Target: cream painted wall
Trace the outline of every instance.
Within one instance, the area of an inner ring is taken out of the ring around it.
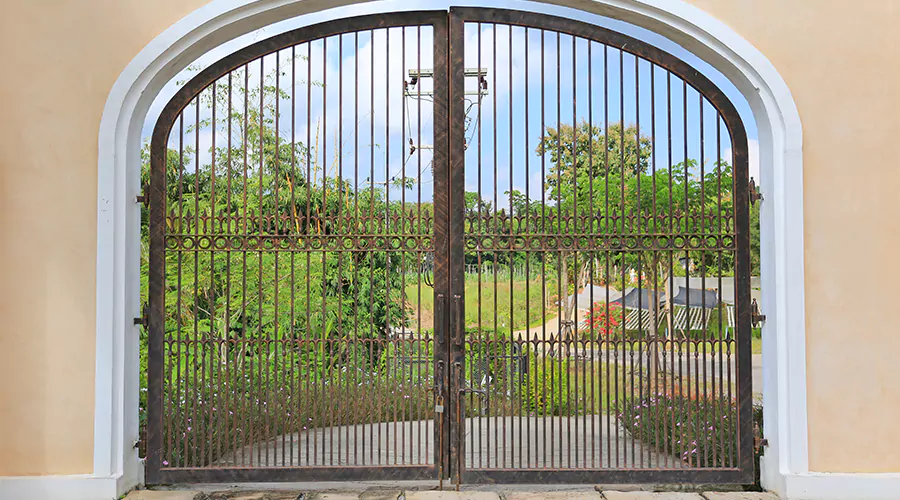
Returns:
[[[896,425],[900,404],[897,355],[900,351],[900,336],[892,318],[900,295],[900,267],[896,255],[900,222],[897,205],[900,176],[896,150],[900,109],[900,3],[893,0],[863,0],[852,2],[852,9],[842,0],[690,0],[728,24],[766,55],[785,79],[799,108],[804,131],[804,175],[808,398],[810,469],[814,471],[900,472],[900,426]]]
[[[97,144],[100,118],[110,89],[123,68],[155,36],[206,0],[92,0],[88,2],[5,0],[0,18],[0,59],[3,63],[0,93],[0,278],[0,317],[4,318],[0,338],[0,475],[71,474],[93,472],[93,439],[97,161]]]
[[[97,132],[109,89],[122,69],[153,37],[207,0],[92,0],[88,2],[7,0],[0,22],[0,57],[6,70],[0,82],[0,183],[0,313],[5,320],[0,336],[0,475],[91,473],[93,446]],[[891,126],[900,114],[900,52],[900,4],[890,0],[860,0],[850,10],[842,0],[688,0],[730,25],[771,59],[792,90],[804,124],[806,278],[809,396],[810,466],[813,471],[900,472],[900,428],[894,424],[900,405],[900,385],[894,382],[900,341],[889,318],[897,298],[900,267],[891,254],[900,226],[894,215],[900,172],[892,163],[896,131]],[[878,288],[881,296],[866,292]]]

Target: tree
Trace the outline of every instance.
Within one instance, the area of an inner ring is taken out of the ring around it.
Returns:
[[[299,245],[307,250],[295,254],[261,250],[204,252],[166,251],[166,276],[167,294],[165,329],[171,334],[185,328],[204,336],[238,341],[252,338],[317,340],[341,338],[383,338],[391,326],[402,326],[407,320],[403,302],[398,252],[381,251],[351,252],[329,251],[328,242],[361,234],[392,236],[417,231],[416,214],[403,214],[400,202],[387,202],[385,188],[356,189],[338,173],[339,151],[328,161],[319,152],[322,134],[317,127],[312,144],[292,140],[281,128],[281,102],[291,97],[274,85],[275,77],[290,77],[281,67],[267,73],[263,86],[244,87],[243,67],[233,72],[231,87],[220,82],[202,93],[194,105],[217,110],[218,142],[201,155],[189,143],[170,145],[167,151],[166,224],[174,239],[184,234],[197,241],[204,237],[221,244],[246,243],[250,240]],[[334,364],[354,359],[374,366],[378,361],[378,351],[351,357],[352,343],[305,343],[305,354],[321,371]],[[211,116],[185,128],[187,136],[213,128]],[[149,144],[143,150],[145,183],[149,178]],[[222,343],[221,356],[246,357],[247,352],[228,353],[228,343]],[[147,247],[146,210],[142,230],[144,251]],[[183,362],[194,363],[189,354]],[[249,344],[237,342],[242,350]]]
[[[549,155],[551,168],[547,179],[548,199],[555,204],[556,214],[540,223],[552,227],[557,235],[571,234],[576,242],[580,236],[610,235],[609,245],[620,246],[618,250],[581,252],[581,265],[569,272],[570,260],[574,265],[576,256],[571,251],[561,251],[559,257],[565,293],[570,293],[568,279],[583,276],[582,283],[594,282],[599,267],[602,283],[609,283],[618,270],[633,269],[642,287],[657,291],[661,286],[668,290],[667,308],[671,303],[672,291],[667,285],[671,272],[677,272],[677,258],[672,251],[645,251],[663,243],[654,234],[692,234],[699,243],[704,236],[730,231],[733,226],[733,180],[731,166],[722,160],[701,164],[691,158],[674,165],[665,165],[653,158],[653,144],[633,126],[611,125],[606,129],[583,122],[576,125],[564,124],[557,129],[548,128],[536,149],[537,156]],[[701,266],[709,274],[734,274],[734,260],[730,252],[677,251]],[[567,303],[566,318],[573,318],[575,300]],[[689,249],[693,237],[686,237],[684,247]],[[650,357],[657,358],[655,341]],[[657,368],[654,362],[651,366],[651,376]],[[671,332],[673,315],[668,313]],[[614,273],[609,272],[610,257]],[[598,265],[602,254],[604,266]]]

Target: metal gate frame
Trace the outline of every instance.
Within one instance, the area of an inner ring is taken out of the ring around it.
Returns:
[[[735,107],[715,84],[685,62],[640,40],[592,24],[549,15],[501,9],[454,7],[446,11],[422,11],[372,15],[335,20],[293,30],[253,44],[214,63],[186,83],[165,106],[154,128],[151,147],[151,181],[149,187],[149,305],[148,420],[146,474],[147,484],[190,482],[337,480],[403,480],[459,477],[464,483],[613,483],[692,482],[745,483],[753,481],[753,432],[752,427],[750,269],[748,158],[746,131]],[[598,42],[644,58],[684,79],[717,109],[731,135],[733,150],[736,239],[736,300],[738,429],[739,467],[726,469],[638,470],[465,469],[463,430],[453,416],[463,413],[465,346],[464,303],[465,135],[464,24],[468,22],[495,23],[554,31]],[[162,467],[165,304],[165,252],[166,156],[167,140],[177,117],[199,93],[221,76],[253,60],[303,42],[354,31],[417,25],[434,27],[434,218],[435,389],[446,410],[435,415],[435,465],[419,466],[265,467],[209,469]]]
[[[753,448],[751,346],[749,196],[749,170],[746,132],[739,114],[725,94],[705,76],[679,58],[635,38],[588,23],[551,15],[513,10],[471,7],[452,7],[449,12],[450,108],[450,204],[450,287],[456,309],[451,318],[450,366],[458,370],[451,376],[450,394],[459,395],[464,391],[464,325],[460,324],[461,308],[464,303],[464,239],[465,131],[462,120],[453,118],[464,114],[465,73],[464,68],[465,40],[464,23],[492,23],[551,31],[588,39],[635,55],[668,70],[685,81],[711,102],[723,118],[732,139],[733,149],[736,247],[736,334],[737,340],[738,467],[711,469],[556,470],[548,469],[467,469],[463,458],[465,441],[456,421],[451,422],[451,471],[465,483],[605,483],[609,484],[694,482],[701,483],[752,483],[754,475]],[[465,414],[459,407],[465,402],[458,397],[453,399],[451,411]]]
[[[187,82],[164,107],[153,131],[151,146],[151,176],[149,188],[149,287],[148,414],[146,478],[147,484],[164,483],[244,481],[399,480],[433,479],[438,475],[439,465],[380,466],[247,467],[215,468],[162,468],[163,419],[165,303],[165,247],[166,165],[167,139],[176,119],[192,100],[221,76],[251,61],[301,43],[349,32],[408,26],[433,26],[435,67],[447,67],[447,11],[411,11],[339,19],[293,30],[250,45],[214,63]],[[447,134],[444,127],[435,125],[434,152],[435,186],[435,203],[446,203]],[[447,236],[445,229],[447,212],[436,212],[435,251],[435,290],[446,286],[446,256],[440,257],[442,247],[446,254]],[[446,123],[448,91],[444,72],[435,72],[434,123]],[[435,357],[440,358],[447,342],[437,341],[435,347]],[[435,456],[435,464],[441,464],[441,457]],[[439,340],[445,336],[435,333]]]

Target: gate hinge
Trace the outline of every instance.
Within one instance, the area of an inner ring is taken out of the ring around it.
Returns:
[[[756,299],[753,299],[751,303],[751,324],[753,328],[757,328],[761,323],[766,321],[766,315],[761,313]]]
[[[149,308],[146,304],[142,308],[141,317],[134,318],[133,324],[137,326],[142,326],[146,330],[149,324]]]
[[[144,184],[141,189],[141,193],[135,197],[135,203],[140,203],[145,205],[149,205],[149,196],[146,194],[148,190],[148,185]]]
[[[758,201],[763,199],[763,196],[758,187],[754,179],[751,177],[749,184],[749,195],[750,203],[753,204]]]

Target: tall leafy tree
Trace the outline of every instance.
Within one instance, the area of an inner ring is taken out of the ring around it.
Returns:
[[[732,168],[727,162],[707,162],[703,165],[692,159],[671,165],[665,164],[657,157],[654,162],[652,143],[633,126],[611,125],[607,128],[581,122],[576,125],[564,124],[558,128],[547,128],[535,154],[549,157],[550,168],[547,178],[547,200],[555,205],[541,223],[551,226],[556,234],[589,235],[615,235],[624,248],[610,253],[613,272],[607,273],[605,252],[584,252],[579,254],[579,268],[570,270],[575,256],[570,252],[563,252],[559,259],[564,279],[574,277],[576,272],[586,280],[614,281],[628,269],[634,269],[646,288],[665,287],[669,269],[678,268],[678,259],[686,253],[636,251],[645,243],[642,239],[657,234],[693,234],[695,239],[733,229]],[[733,257],[725,254],[688,252],[690,261],[696,266],[703,266],[706,273],[733,273]],[[598,265],[602,255],[605,264]]]

